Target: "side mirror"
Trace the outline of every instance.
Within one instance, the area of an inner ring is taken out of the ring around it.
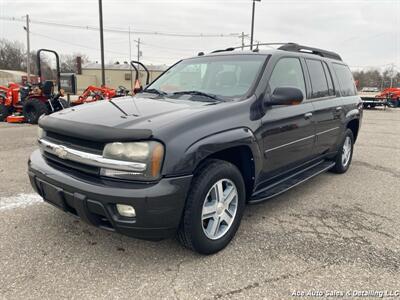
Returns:
[[[291,87],[277,87],[273,92],[273,94],[266,97],[265,101],[265,105],[269,106],[276,105],[295,105],[300,104],[303,100],[304,97],[302,92],[300,89]]]

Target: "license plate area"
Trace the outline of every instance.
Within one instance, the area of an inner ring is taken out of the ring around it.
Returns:
[[[61,209],[66,210],[66,207],[63,193],[62,189],[39,180],[39,185],[41,189],[43,199],[53,205]]]

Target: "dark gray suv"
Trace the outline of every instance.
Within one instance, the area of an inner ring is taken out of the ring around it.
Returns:
[[[246,204],[258,203],[277,195],[325,171],[344,173],[349,168],[362,117],[362,102],[358,96],[349,68],[336,53],[314,48],[287,43],[275,50],[233,51],[232,48],[179,61],[137,95],[70,108],[42,118],[40,122],[39,150],[34,152],[29,161],[29,176],[33,187],[47,202],[95,226],[139,238],[156,240],[176,235],[185,246],[204,254],[214,253],[224,248],[234,236],[239,226]]]

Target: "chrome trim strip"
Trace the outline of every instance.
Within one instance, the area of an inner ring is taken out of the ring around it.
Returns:
[[[44,151],[52,154],[62,159],[68,160],[92,166],[96,167],[113,169],[116,170],[142,172],[146,170],[146,163],[130,162],[104,158],[103,156],[82,151],[70,148],[66,146],[56,144],[44,139],[39,139],[38,141],[40,148]]]
[[[265,150],[264,153],[267,153],[284,147],[300,142],[308,139],[316,137],[314,136],[316,135],[311,135],[288,143],[272,148]]]
[[[316,134],[317,136],[322,134],[327,133],[331,131],[339,129],[339,127],[335,127],[321,132],[319,132]]]

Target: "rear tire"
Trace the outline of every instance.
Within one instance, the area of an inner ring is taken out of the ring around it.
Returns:
[[[23,114],[27,123],[33,124],[37,124],[40,117],[49,113],[49,110],[46,104],[42,101],[38,99],[33,98],[26,101],[23,106]]]
[[[331,171],[335,173],[340,174],[345,173],[349,168],[352,160],[354,145],[354,136],[352,130],[348,129],[347,129],[343,138],[341,145],[337,154],[334,160],[335,160],[335,164]]]
[[[3,104],[0,104],[0,122],[6,121],[7,117],[11,114],[11,111],[9,107]]]
[[[246,196],[245,189],[245,185],[241,174],[237,167],[228,162],[220,160],[213,159],[205,162],[195,173],[186,203],[185,208],[178,233],[178,238],[183,245],[188,248],[202,254],[210,254],[218,252],[227,246],[234,236],[240,224],[244,209]]]

